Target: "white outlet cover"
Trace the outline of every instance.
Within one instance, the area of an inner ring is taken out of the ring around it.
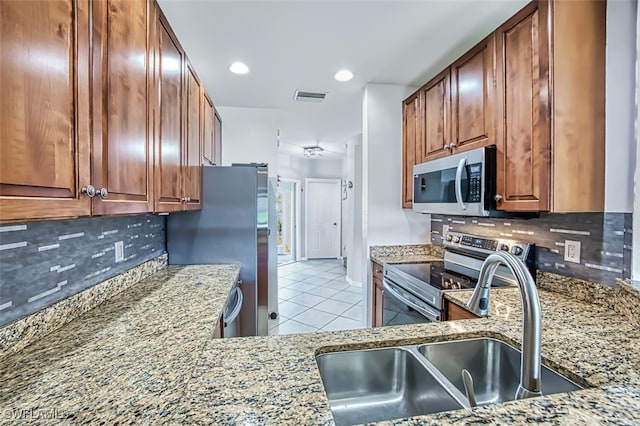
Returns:
[[[115,243],[115,251],[114,249],[115,255],[115,261],[116,263],[121,262],[124,260],[124,248],[123,241],[118,241],[116,242]]]
[[[568,262],[580,263],[581,253],[581,242],[577,241],[565,240],[564,260]]]

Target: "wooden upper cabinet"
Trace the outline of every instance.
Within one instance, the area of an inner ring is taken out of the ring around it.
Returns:
[[[500,99],[498,116],[503,118],[498,127],[497,162],[497,193],[503,196],[497,207],[509,211],[544,211],[549,209],[550,169],[550,159],[547,81],[544,69],[548,69],[548,52],[540,26],[542,21],[537,3],[532,3],[500,27],[496,33],[498,86],[497,91]]]
[[[183,152],[184,158],[183,183],[183,196],[186,204],[185,209],[190,210],[199,209],[201,204],[201,146],[202,124],[201,114],[202,112],[202,88],[199,80],[189,61],[187,61],[186,102],[186,141]]]
[[[222,165],[222,120],[216,109],[214,112],[214,165]]]
[[[137,1],[125,0],[109,0],[92,3],[94,25],[93,38],[93,138],[92,183],[97,189],[104,188],[108,189],[108,197],[103,199],[100,195],[93,198],[93,214],[140,213],[153,211],[152,166],[150,135],[153,130],[149,118],[152,111],[151,101],[150,48],[150,37],[147,24],[153,3],[143,0]]]
[[[496,31],[497,63],[497,89],[499,100],[498,151],[498,167],[497,192],[503,197],[497,208],[512,211],[532,211],[579,212],[604,211],[605,99],[606,2],[591,0],[578,1],[558,0],[554,1],[533,1]]]
[[[459,152],[477,148],[495,143],[494,120],[495,98],[494,81],[495,77],[494,68],[495,38],[492,34],[473,48],[451,66],[452,119],[452,139],[451,146],[454,152]]]
[[[420,93],[416,93],[403,102],[403,126],[402,153],[403,157],[402,178],[402,208],[411,208],[413,197],[413,166],[417,163],[416,159],[422,154],[422,131],[421,98]]]
[[[156,5],[156,10],[158,14],[157,24],[157,56],[156,71],[159,96],[156,115],[155,178],[155,211],[160,212],[179,211],[183,209],[181,180],[182,180],[182,113],[184,66],[184,54],[168,23]]]
[[[449,155],[449,149],[451,141],[451,125],[450,121],[451,111],[450,70],[447,69],[433,79],[422,88],[423,108],[423,142],[421,155],[416,160],[417,163]]]
[[[88,2],[84,0],[51,0],[39,2],[0,1],[0,221],[40,218],[69,217],[90,215],[91,199],[80,192],[90,181],[89,52],[89,33]]]
[[[215,123],[214,125],[215,117],[214,107],[211,100],[203,89],[203,117],[202,115],[203,124],[202,163],[208,165],[214,165],[215,163],[214,159],[215,147]]]

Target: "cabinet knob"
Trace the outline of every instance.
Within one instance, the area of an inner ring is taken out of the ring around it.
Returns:
[[[103,199],[107,199],[108,195],[108,190],[104,187],[99,190],[97,190],[96,195],[98,195]]]
[[[450,145],[449,144],[445,144],[444,147],[445,151],[446,150],[450,149]]]
[[[503,197],[499,194],[497,194],[494,196],[494,200],[497,202],[500,202],[501,201]]]
[[[181,197],[180,201],[182,202],[186,202],[187,198],[185,197]]]
[[[456,143],[452,143],[448,146],[450,146],[450,149],[452,149],[458,146],[457,145]]]
[[[96,194],[96,188],[92,185],[87,185],[89,186],[82,187],[81,192],[91,198],[93,198]]]
[[[190,197],[186,197],[186,202],[191,202],[191,198]]]

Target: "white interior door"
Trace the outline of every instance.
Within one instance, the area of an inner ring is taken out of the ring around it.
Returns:
[[[306,248],[307,258],[339,258],[341,252],[340,248],[341,242],[341,179],[305,179],[305,210]]]

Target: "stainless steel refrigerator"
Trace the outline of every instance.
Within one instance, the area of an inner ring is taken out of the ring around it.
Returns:
[[[240,336],[268,335],[269,245],[269,214],[270,198],[268,179],[268,170],[266,164],[236,164],[224,167],[202,167],[202,209],[198,211],[170,214],[167,220],[167,249],[169,256],[169,263],[174,265],[197,264],[241,263],[240,288],[244,298],[240,316]]]

